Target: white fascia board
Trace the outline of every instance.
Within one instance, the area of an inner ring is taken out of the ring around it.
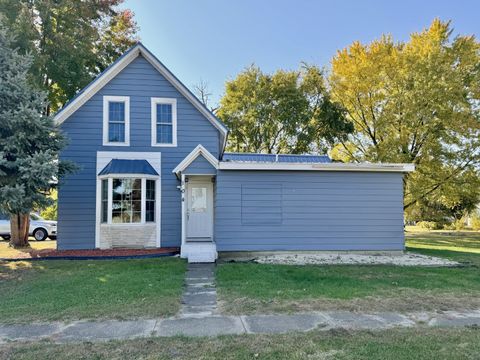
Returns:
[[[204,147],[200,143],[196,148],[185,157],[172,171],[174,173],[178,176],[199,156],[202,155],[214,168],[218,169],[219,165],[219,161]]]
[[[155,180],[159,178],[160,177],[159,175],[143,174],[122,173],[121,173],[110,173],[112,174],[100,175],[98,177],[99,179],[118,178],[143,178]]]
[[[141,49],[142,56],[153,66],[188,100],[196,107],[198,111],[202,113],[225,137],[228,131],[219,121],[189,90],[152,54],[148,51],[142,46]]]
[[[91,83],[75,98],[62,109],[57,114],[54,118],[55,124],[60,125],[70,116],[129,64],[137,57],[141,54],[158,72],[162,75],[201,113],[220,131],[223,137],[225,143],[228,130],[198,99],[151,53],[140,43],[139,43],[115,63],[106,71]]]
[[[60,125],[70,116],[84,104],[129,64],[140,54],[140,48],[138,47],[133,49],[128,53],[119,61],[112,66],[112,67],[102,74],[85,88],[82,92],[55,115],[54,119],[55,125]]]
[[[359,163],[334,163],[316,164],[294,163],[271,163],[249,162],[221,161],[218,168],[220,170],[269,170],[302,171],[341,171],[380,172],[411,172],[415,170],[414,164],[392,164],[388,163],[381,164]]]

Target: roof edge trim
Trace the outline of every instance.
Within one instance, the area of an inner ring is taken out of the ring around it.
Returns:
[[[220,161],[218,169],[221,170],[274,170],[297,171],[324,171],[377,172],[400,172],[404,173],[413,172],[415,169],[415,165],[407,163],[312,163],[280,163],[250,162]]]

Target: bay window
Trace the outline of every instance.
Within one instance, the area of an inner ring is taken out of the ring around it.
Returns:
[[[156,180],[143,177],[109,177],[105,179],[101,179],[101,222],[111,224],[136,224],[154,222],[156,217],[155,211],[156,207]]]

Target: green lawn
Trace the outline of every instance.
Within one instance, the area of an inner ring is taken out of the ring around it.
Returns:
[[[155,359],[271,359],[294,359],[386,360],[461,359],[478,359],[480,352],[480,329],[430,329],[418,328],[416,329],[396,329],[378,332],[351,332],[344,330],[322,332],[318,331],[280,335],[257,335],[229,336],[214,338],[157,338],[99,343],[54,344],[46,342],[34,343],[11,343],[0,346],[0,360],[13,359],[21,360],[30,359]]]
[[[413,249],[431,249],[480,254],[480,231],[448,231],[444,230],[424,231],[420,231],[413,227],[407,227],[406,238],[406,242],[407,246]]]
[[[186,265],[184,261],[176,258],[159,258],[155,259],[127,260],[65,261],[0,262],[0,323],[84,319],[104,319],[108,318],[123,319],[142,317],[161,317],[175,314],[179,308]]]
[[[307,266],[269,265],[249,263],[230,263],[222,264],[217,267],[217,279],[220,302],[223,310],[229,313],[293,312],[300,311],[340,309],[355,311],[401,311],[442,310],[480,307],[480,254],[428,249],[412,247],[422,239],[429,239],[434,249],[439,242],[449,241],[452,251],[459,235],[453,232],[453,235],[443,234],[422,234],[418,237],[410,237],[408,242],[409,250],[436,256],[442,256],[464,263],[466,267],[450,268],[379,266]],[[480,250],[480,233],[469,234],[471,250]]]

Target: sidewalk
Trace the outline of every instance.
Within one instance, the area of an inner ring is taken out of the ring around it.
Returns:
[[[34,341],[42,339],[49,339],[55,342],[103,341],[155,336],[166,337],[179,335],[188,336],[213,336],[235,334],[272,334],[296,331],[303,332],[315,329],[326,330],[342,328],[356,330],[380,330],[395,327],[433,326],[448,327],[458,327],[469,326],[480,327],[480,310],[466,312],[420,313],[401,314],[391,312],[370,314],[347,312],[318,312],[290,315],[286,315],[202,316],[175,317],[164,319],[151,319],[128,321],[80,321],[69,323],[42,323],[23,325],[0,325],[0,343],[13,340],[22,341]]]

